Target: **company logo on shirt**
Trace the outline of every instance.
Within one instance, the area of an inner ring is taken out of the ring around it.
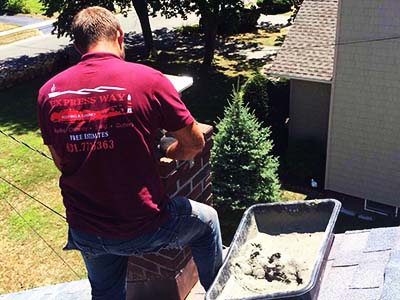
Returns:
[[[126,113],[123,107],[114,106],[100,110],[84,110],[80,111],[73,109],[68,108],[60,111],[61,112],[55,112],[51,114],[50,119],[53,122],[69,122],[89,120],[98,120],[125,114]]]
[[[49,102],[55,109],[51,114],[49,119],[53,122],[68,122],[97,120],[133,113],[132,103],[132,99],[131,95],[119,91],[124,91],[127,89],[121,87],[107,86],[101,86],[91,89],[86,88],[75,91],[71,90],[56,92],[55,87],[54,84],[49,95]],[[95,104],[108,103],[108,107],[101,109]]]
[[[73,91],[75,90],[70,90],[58,92],[53,91],[53,87],[51,92],[48,95],[49,98],[53,98],[58,96],[67,94],[84,95],[88,95],[92,93],[103,93],[111,90],[115,90],[119,91],[126,90],[125,88],[109,86],[100,86],[92,89],[90,88],[84,88],[79,90]]]

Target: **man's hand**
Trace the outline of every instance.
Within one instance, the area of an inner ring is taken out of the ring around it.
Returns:
[[[174,137],[168,136],[162,136],[159,143],[159,148],[161,156],[165,156],[167,155],[166,152],[170,145],[177,141],[176,140]]]
[[[205,144],[204,137],[198,125],[194,121],[193,123],[179,130],[173,132],[169,132],[177,141],[167,140],[165,142],[169,144],[165,146],[165,153],[167,157],[179,160],[188,160],[192,159],[200,152],[201,152]]]

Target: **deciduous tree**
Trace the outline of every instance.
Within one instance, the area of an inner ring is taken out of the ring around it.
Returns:
[[[76,13],[82,9],[91,6],[101,6],[113,11],[117,11],[127,15],[127,11],[133,4],[140,21],[146,48],[148,54],[153,50],[154,46],[151,27],[149,21],[147,4],[146,0],[118,0],[114,1],[106,0],[77,0],[73,1],[61,0],[40,0],[44,5],[46,9],[45,14],[52,17],[55,13],[59,13],[54,28],[57,33],[58,37],[65,35],[70,35],[69,29],[73,18]]]
[[[227,11],[239,11],[239,8],[243,8],[243,0],[167,0],[148,0],[149,3],[154,13],[160,12],[167,17],[180,16],[184,18],[190,13],[194,13],[201,17],[201,25],[204,31],[204,51],[203,66],[208,67],[211,65],[213,59],[216,46],[216,42],[218,27],[225,15]]]
[[[139,18],[141,25],[147,51],[149,54],[154,48],[154,46],[148,14],[155,15],[158,13],[168,18],[179,16],[186,19],[188,14],[195,13],[201,17],[201,24],[204,31],[204,52],[203,65],[208,68],[212,62],[216,46],[216,42],[218,27],[225,15],[227,11],[239,11],[243,6],[243,0],[143,0],[118,0],[114,1],[106,0],[77,0],[73,1],[61,0],[40,0],[46,6],[46,15],[51,16],[55,13],[59,13],[55,26],[58,36],[69,35],[69,29],[74,15],[83,8],[95,5],[102,6],[112,11],[118,10],[126,15],[128,9],[133,5]]]

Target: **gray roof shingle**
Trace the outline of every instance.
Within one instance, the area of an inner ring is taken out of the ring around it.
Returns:
[[[381,251],[393,249],[396,242],[399,238],[399,234],[400,234],[399,230],[396,229],[398,228],[380,228],[373,230],[369,235],[369,236],[366,249],[364,251],[366,252]]]
[[[370,263],[360,264],[356,270],[354,274],[353,279],[350,285],[350,289],[366,289],[379,288],[383,286],[384,278],[384,273],[385,265],[381,262],[374,262]]]
[[[318,296],[317,300],[329,300],[344,299],[348,291],[349,285],[353,278],[355,270],[356,270],[357,266],[352,266],[336,268],[331,267],[328,263],[323,278],[322,284]]]
[[[88,279],[84,280],[62,283],[54,285],[46,286],[41,287],[29,290],[12,293],[8,294],[0,295],[0,300],[78,300],[91,300],[91,290],[90,285]]]
[[[399,294],[400,286],[400,251],[395,249],[391,254],[389,261],[386,267],[385,274],[385,282],[384,282],[381,300],[400,300],[400,292]]]
[[[364,300],[380,300],[381,288],[369,288],[367,289],[351,289],[347,290],[344,300],[353,300],[357,299]]]
[[[268,74],[283,76],[291,78],[307,80],[329,82],[332,80],[333,72],[337,16],[338,12],[338,0],[304,0],[295,20],[274,62],[270,68],[264,71]]]
[[[336,234],[334,243],[328,258],[328,262],[323,277],[318,298],[320,300],[346,299],[380,300],[400,300],[400,293],[398,293],[400,286],[400,253],[398,241],[400,234],[400,227],[391,227],[357,231],[350,231],[343,234]]]

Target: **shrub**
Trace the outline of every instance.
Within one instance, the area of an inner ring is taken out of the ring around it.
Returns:
[[[267,123],[269,101],[268,88],[268,80],[265,76],[258,72],[257,72],[244,84],[243,89],[243,102],[249,106],[250,110],[254,111],[255,116],[257,117],[258,121],[266,125],[271,125]]]
[[[289,80],[283,78],[279,78],[267,77],[267,89],[269,98],[268,107],[268,114],[267,123],[271,128],[271,136],[274,143],[274,154],[281,156],[286,151],[288,138],[288,131],[287,120],[289,116],[290,88]]]
[[[27,13],[29,12],[27,8],[26,9],[26,4],[24,0],[7,0],[5,6],[5,11],[8,13],[12,14],[23,13]]]
[[[274,143],[273,153],[280,156],[286,151],[288,134],[288,130],[286,121],[289,116],[289,108],[290,88],[289,81],[284,78],[279,78],[267,77],[258,72],[249,79],[245,84],[243,88],[244,92],[243,99],[244,103],[249,105],[249,109],[253,111],[259,122],[262,122],[264,126],[270,126],[271,132],[271,136],[270,136]]]
[[[212,168],[214,203],[221,209],[231,211],[243,210],[253,204],[263,202],[270,202],[278,200],[280,193],[280,187],[277,176],[278,160],[269,153],[273,146],[269,138],[270,132],[269,128],[263,128],[249,109],[243,102],[243,90],[233,90],[231,103],[225,108],[223,119],[216,126],[217,132],[214,138],[214,145],[211,152],[211,164]]]
[[[258,0],[257,2],[257,6],[258,6],[261,12],[261,13],[270,15],[273,14],[278,14],[285,13],[290,11],[292,6],[293,5],[295,0]]]
[[[7,2],[6,0],[0,0],[0,13],[2,14],[5,10],[5,9]]]
[[[250,32],[255,30],[257,25],[258,18],[260,17],[260,11],[254,6],[249,7],[251,8],[246,8],[242,7],[237,9],[231,9],[226,11],[222,20],[218,28],[218,34],[232,34]]]

